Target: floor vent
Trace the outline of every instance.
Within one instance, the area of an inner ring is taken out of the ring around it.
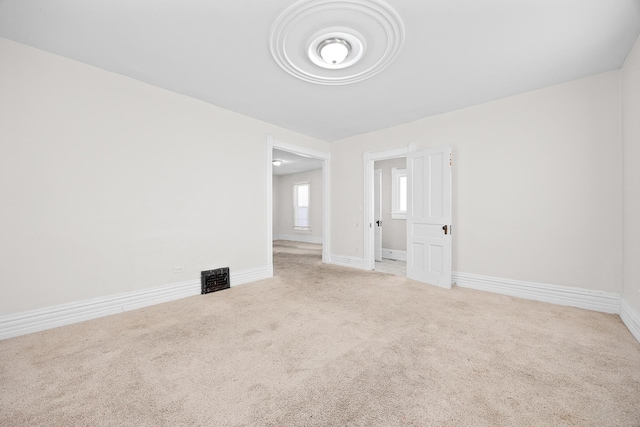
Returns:
[[[229,268],[227,267],[211,270],[201,272],[201,294],[205,294],[229,288],[230,287]]]

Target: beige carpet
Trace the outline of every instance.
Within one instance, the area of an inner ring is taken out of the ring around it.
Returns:
[[[322,265],[319,246],[281,242],[275,246],[276,278],[195,297],[0,342],[0,426],[69,425],[159,426],[166,425],[373,426],[529,426],[640,426],[640,346],[616,316],[457,288],[449,291],[390,275]]]

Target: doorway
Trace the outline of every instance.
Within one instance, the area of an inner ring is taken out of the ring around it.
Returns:
[[[372,153],[364,152],[364,200],[365,204],[364,215],[364,223],[367,227],[364,236],[364,261],[365,269],[375,270],[374,191],[374,165],[376,161],[391,159],[405,156],[407,164],[407,192],[406,255],[407,277],[421,282],[451,289],[452,257],[452,238],[451,234],[452,206],[452,179],[451,175],[452,161],[452,146],[446,146],[417,150],[414,142],[409,147]]]
[[[406,156],[390,159],[374,161],[374,221],[373,225],[374,233],[374,245],[375,271],[383,272],[406,277],[406,266],[407,230],[406,221],[407,199]]]
[[[274,167],[273,160],[284,160],[273,156],[274,154],[291,159],[306,159],[298,163],[312,163],[320,167],[319,174],[322,192],[321,203],[321,223],[322,233],[321,237],[317,236],[322,245],[322,262],[328,263],[330,246],[330,189],[329,180],[330,154],[276,140],[269,134],[267,134],[266,154],[267,160],[266,170],[267,196],[267,232],[266,253],[269,266],[273,271],[273,246],[274,234]],[[311,225],[304,222],[304,209],[300,209],[300,220],[298,225],[301,233],[296,235],[301,237],[301,244],[312,241],[311,236],[305,228]],[[290,213],[294,214],[294,209],[292,203]],[[304,188],[300,194],[304,197]],[[293,188],[291,195],[293,201]],[[296,184],[304,184],[302,181]],[[301,205],[306,204],[302,200]]]

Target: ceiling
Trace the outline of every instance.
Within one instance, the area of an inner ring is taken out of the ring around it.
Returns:
[[[281,68],[272,56],[269,39],[272,25],[295,0],[48,0],[0,0],[0,36],[127,76],[326,141],[332,141],[607,71],[619,69],[640,31],[640,0],[386,0],[401,20],[404,44],[387,67],[366,79],[355,83],[329,86],[301,80]],[[357,25],[357,17],[335,14],[336,25],[347,26]],[[380,5],[380,0],[347,0]],[[370,52],[377,47],[371,42]]]
[[[301,156],[296,154],[276,149],[273,149],[273,160],[282,160],[282,164],[278,166],[272,166],[273,170],[273,175],[279,176],[303,172],[314,170],[322,168],[322,160],[314,158]]]

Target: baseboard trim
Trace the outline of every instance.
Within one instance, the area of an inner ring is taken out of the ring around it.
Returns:
[[[266,266],[243,270],[235,273],[231,270],[230,277],[230,283],[232,287],[239,285],[253,282],[273,277],[273,265],[268,265]]]
[[[273,240],[283,240],[299,242],[305,243],[322,244],[323,240],[322,236],[314,236],[301,234],[299,235],[277,235],[273,237]]]
[[[200,294],[202,285],[198,279],[158,287],[108,296],[82,301],[37,309],[0,317],[0,340],[15,337],[71,324],[137,309]],[[235,286],[268,278],[273,276],[273,265],[250,269],[230,273],[231,286]]]
[[[405,261],[407,260],[407,256],[406,251],[391,249],[382,248],[382,257],[385,258],[395,260]]]
[[[368,270],[365,266],[365,261],[363,258],[359,258],[332,254],[330,257],[330,264],[342,266],[355,268],[363,270]]]
[[[640,344],[640,313],[635,309],[623,298],[621,298],[620,311],[620,317],[626,326]]]
[[[582,308],[602,312],[616,314],[620,313],[620,294],[596,291],[579,288],[522,281],[458,272],[452,272],[452,281],[456,286],[480,290],[527,299],[551,303],[561,305]]]

